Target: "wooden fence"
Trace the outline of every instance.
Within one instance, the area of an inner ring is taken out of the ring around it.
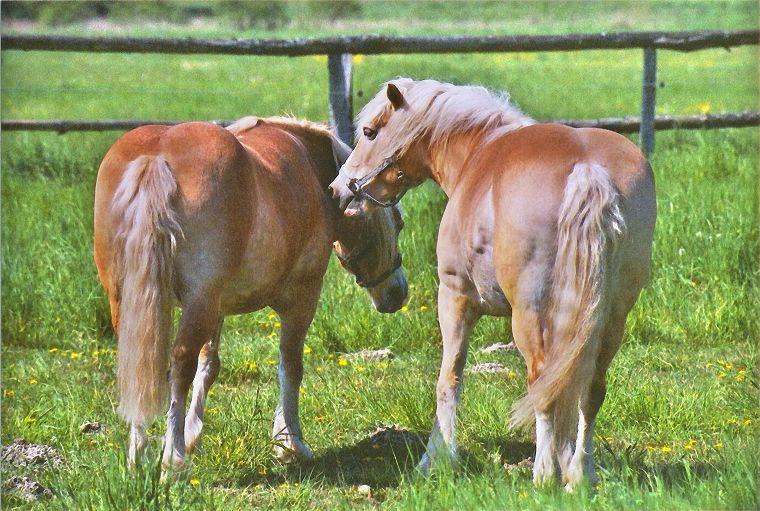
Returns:
[[[297,56],[328,54],[329,98],[331,121],[341,139],[350,144],[352,139],[352,54],[466,53],[499,52],[572,51],[610,49],[643,49],[643,73],[641,117],[591,120],[554,120],[575,126],[597,126],[625,133],[639,131],[642,148],[647,154],[654,150],[654,129],[740,127],[760,125],[760,113],[756,111],[705,116],[655,116],[656,94],[656,50],[692,51],[710,48],[726,48],[758,44],[760,30],[742,30],[738,31],[658,32],[605,33],[540,36],[499,36],[395,37],[371,35],[363,36],[277,40],[248,40],[135,38],[125,37],[81,37],[38,35],[1,35],[1,50],[143,53]],[[90,131],[122,130],[156,121],[128,120],[88,121],[42,121],[2,120],[2,130]],[[163,124],[175,124],[171,120],[157,122]]]

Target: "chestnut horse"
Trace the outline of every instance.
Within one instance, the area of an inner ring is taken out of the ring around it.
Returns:
[[[529,392],[513,409],[512,426],[536,421],[535,483],[556,479],[558,467],[568,490],[596,477],[592,457],[593,425],[606,393],[605,374],[621,343],[626,317],[648,278],[653,230],[656,216],[653,174],[649,163],[636,146],[620,134],[598,129],[577,129],[555,124],[538,124],[509,104],[505,97],[498,97],[481,87],[460,87],[431,80],[398,79],[388,83],[362,110],[357,127],[358,144],[330,188],[350,215],[395,204],[405,191],[430,177],[437,182],[448,197],[438,236],[439,319],[443,340],[443,356],[437,387],[436,421],[420,468],[426,472],[436,452],[443,450],[455,456],[455,411],[460,392],[469,334],[481,315],[511,315],[513,337],[527,364]]]
[[[147,125],[125,134],[110,148],[99,169],[95,194],[94,253],[99,275],[110,302],[113,325],[118,337],[119,412],[131,426],[128,462],[133,465],[146,444],[145,426],[166,408],[167,385],[170,396],[163,461],[166,468],[184,469],[201,433],[206,396],[220,369],[218,351],[223,317],[271,306],[281,317],[279,374],[280,398],[273,425],[276,454],[283,462],[313,456],[303,440],[298,417],[298,399],[303,370],[302,360],[304,337],[314,316],[333,241],[339,256],[368,290],[378,311],[392,312],[400,308],[408,292],[396,241],[402,225],[398,209],[362,218],[342,219],[325,192],[351,150],[319,125],[283,118],[257,119],[250,116],[225,129],[209,123],[187,123],[172,127]],[[182,311],[175,343],[171,351],[172,305],[180,304]],[[185,415],[186,397],[192,382],[193,392],[187,421]]]

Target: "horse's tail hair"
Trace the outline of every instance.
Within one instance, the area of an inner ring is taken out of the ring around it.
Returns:
[[[172,286],[173,256],[177,242],[183,235],[172,203],[177,191],[177,184],[167,161],[161,156],[141,156],[128,165],[115,193],[112,206],[113,223],[119,226],[114,237],[114,266],[120,289],[119,318],[117,327],[118,345],[118,377],[120,393],[119,413],[131,424],[146,424],[156,416],[165,411],[168,382],[169,355],[171,344],[173,296]]]
[[[545,365],[526,396],[515,404],[510,422],[512,426],[524,425],[532,421],[535,409],[550,412],[555,441],[568,438],[576,424],[579,399],[583,393],[589,391],[601,345],[601,331],[608,308],[606,301],[606,280],[618,243],[625,231],[625,224],[619,206],[619,194],[603,166],[578,163],[574,168],[567,180],[557,222],[557,252],[553,269],[547,321],[550,341],[545,357]]]

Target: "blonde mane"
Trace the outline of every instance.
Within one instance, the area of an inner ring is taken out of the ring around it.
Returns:
[[[430,137],[430,145],[445,149],[452,137],[465,133],[480,133],[488,137],[487,142],[507,131],[536,123],[533,119],[525,115],[516,107],[510,104],[507,93],[495,94],[480,86],[458,86],[433,80],[414,81],[408,78],[398,78],[386,83],[382,90],[363,108],[358,117],[356,138],[362,137],[363,127],[382,125],[387,119],[392,118],[394,134],[386,155],[402,155],[414,141],[426,135]],[[391,117],[392,109],[385,93],[388,83],[393,83],[402,93],[407,104],[406,111],[407,115]]]
[[[295,129],[319,136],[325,136],[331,139],[333,151],[336,161],[341,164],[347,159],[350,154],[352,149],[347,145],[341,141],[329,127],[323,124],[287,116],[276,116],[264,118],[253,116],[246,116],[226,127],[226,129],[236,136],[257,126],[264,124],[273,125],[287,130],[291,130]]]

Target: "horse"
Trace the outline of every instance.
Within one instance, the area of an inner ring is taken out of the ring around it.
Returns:
[[[331,185],[335,201],[352,217],[395,205],[407,190],[430,178],[438,184],[449,198],[440,225],[437,246],[439,286],[438,315],[443,342],[442,361],[436,389],[436,420],[419,469],[426,474],[439,451],[456,462],[455,413],[461,390],[469,335],[481,315],[510,316],[513,338],[527,365],[528,393],[512,407],[511,427],[535,423],[536,441],[533,476],[536,485],[561,480],[570,492],[585,481],[596,483],[592,444],[595,420],[606,394],[606,372],[622,341],[625,321],[649,275],[656,210],[653,172],[646,158],[632,142],[619,134],[599,129],[576,129],[559,124],[537,123],[510,103],[507,95],[497,95],[480,86],[457,86],[432,80],[415,81],[401,78],[388,82],[362,110],[357,121],[357,145]]]
[[[248,117],[224,129],[211,123],[190,122],[173,126],[143,126],[121,136],[107,152],[98,170],[94,208],[94,255],[99,277],[109,299],[113,326],[118,338],[119,411],[130,427],[129,465],[134,467],[146,444],[146,426],[169,405],[162,462],[165,469],[179,471],[190,468],[189,455],[199,443],[207,394],[220,370],[218,350],[224,317],[271,307],[281,318],[279,369],[280,396],[272,430],[276,456],[283,462],[309,460],[314,455],[303,440],[298,415],[299,388],[303,376],[303,342],[315,312],[332,245],[344,266],[355,274],[357,282],[367,289],[377,310],[390,313],[400,308],[408,293],[397,242],[403,224],[398,208],[363,218],[342,218],[325,191],[351,150],[321,125],[293,119]],[[173,306],[182,308],[173,349],[171,344]],[[189,412],[185,417],[186,398],[192,382],[193,391]]]

